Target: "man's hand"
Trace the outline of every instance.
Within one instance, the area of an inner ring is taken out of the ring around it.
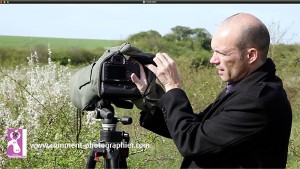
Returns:
[[[169,56],[165,53],[157,53],[155,58],[153,60],[156,64],[158,66],[151,65],[153,64],[148,65],[144,65],[153,72],[160,81],[165,88],[166,92],[172,89],[177,88],[181,88],[181,84],[179,75],[177,69],[175,61]]]
[[[135,73],[132,73],[131,76],[131,80],[135,83],[141,94],[143,94],[147,91],[144,90],[146,90],[148,85],[147,80],[143,66],[140,64],[139,63],[140,67],[140,80]]]

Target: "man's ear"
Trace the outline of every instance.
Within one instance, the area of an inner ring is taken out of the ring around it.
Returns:
[[[250,50],[249,48],[247,52],[248,52],[247,58],[248,56],[249,61],[248,62],[249,64],[253,64],[257,59],[258,61],[259,53],[258,55],[258,50],[255,48],[250,48]]]

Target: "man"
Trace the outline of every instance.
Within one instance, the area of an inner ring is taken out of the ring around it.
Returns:
[[[291,128],[292,114],[290,104],[280,78],[275,75],[275,66],[272,60],[267,56],[270,40],[269,32],[266,27],[258,18],[246,13],[239,13],[228,18],[222,22],[213,35],[211,45],[213,52],[210,62],[216,66],[218,75],[228,83],[228,88],[221,92],[214,102],[207,107],[204,111],[198,114],[194,114],[189,101],[185,93],[181,88],[181,83],[174,60],[165,53],[157,53],[154,61],[157,66],[151,65],[146,65],[157,77],[164,87],[166,92],[158,101],[155,113],[148,111],[142,111],[140,121],[142,126],[158,134],[173,139],[179,151],[184,158],[181,168],[215,168],[219,167],[226,168],[285,168],[287,159],[288,146]],[[131,79],[143,94],[147,86],[144,73],[139,80],[133,73]]]

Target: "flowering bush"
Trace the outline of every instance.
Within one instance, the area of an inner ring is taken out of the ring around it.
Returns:
[[[41,167],[52,168],[56,166],[68,166],[76,159],[65,156],[72,156],[72,152],[79,151],[85,157],[88,153],[84,150],[75,149],[63,152],[61,149],[39,149],[29,148],[28,153],[27,160],[13,159],[8,159],[6,154],[7,148],[7,137],[6,132],[8,128],[26,128],[28,132],[27,137],[28,145],[36,143],[49,143],[53,142],[60,143],[76,143],[75,135],[76,131],[75,109],[70,103],[69,94],[69,82],[71,75],[71,71],[68,67],[58,65],[51,61],[51,51],[49,47],[48,54],[48,65],[41,65],[38,61],[38,54],[34,51],[28,58],[28,67],[18,67],[13,70],[1,70],[0,77],[0,125],[1,133],[5,133],[0,138],[1,145],[0,150],[0,159],[2,168],[11,167],[24,167],[28,168]],[[63,155],[62,157],[56,156],[59,154]],[[39,160],[42,159],[43,163]]]
[[[0,130],[3,135],[0,135],[0,168],[83,168],[91,149],[82,147],[75,148],[39,147],[32,147],[33,144],[64,144],[68,143],[72,144],[76,143],[77,125],[76,110],[71,104],[69,96],[69,81],[73,71],[68,67],[54,63],[51,59],[52,54],[50,48],[48,50],[48,64],[43,65],[39,62],[38,52],[32,52],[28,58],[28,66],[11,69],[0,70]],[[140,128],[137,119],[139,115],[138,110],[120,110],[116,108],[116,116],[127,115],[133,116],[134,120],[134,124],[127,126],[121,126],[122,130],[129,132],[131,136],[131,143],[145,144],[150,144],[151,148],[147,149],[141,148],[130,149],[130,156],[128,159],[128,166],[135,168],[140,168],[141,166],[157,164],[166,162],[160,161],[161,157],[153,155],[156,151],[156,143],[161,144],[166,144],[164,140],[153,133],[147,132]],[[10,128],[22,128],[27,129],[27,157],[24,159],[9,159],[7,156],[7,130]],[[81,117],[83,122],[78,142],[85,144],[90,142],[94,143],[99,140],[99,131],[101,128],[101,124],[91,117],[90,112]],[[163,158],[169,159],[172,164],[179,154],[175,157],[173,153]],[[103,165],[103,160],[100,165]]]

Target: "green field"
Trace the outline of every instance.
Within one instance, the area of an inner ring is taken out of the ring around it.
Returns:
[[[8,36],[0,36],[0,66],[5,67],[13,67],[20,64],[26,65],[28,61],[26,58],[36,52],[39,58],[39,62],[43,64],[48,63],[48,54],[49,48],[52,52],[52,60],[61,64],[67,64],[69,59],[71,59],[71,64],[76,65],[81,64],[85,64],[89,63],[98,58],[100,54],[104,52],[105,48],[119,45],[124,42],[120,40],[107,40],[85,39],[77,39],[55,38],[38,37]]]
[[[78,47],[88,49],[93,49],[101,47],[106,47],[119,45],[122,42],[119,40],[107,40],[87,39],[77,39],[57,38],[37,37],[16,36],[0,36],[1,47],[16,48],[32,48],[38,45],[43,45],[48,46],[48,44],[50,44],[52,49],[53,48],[63,48]]]

